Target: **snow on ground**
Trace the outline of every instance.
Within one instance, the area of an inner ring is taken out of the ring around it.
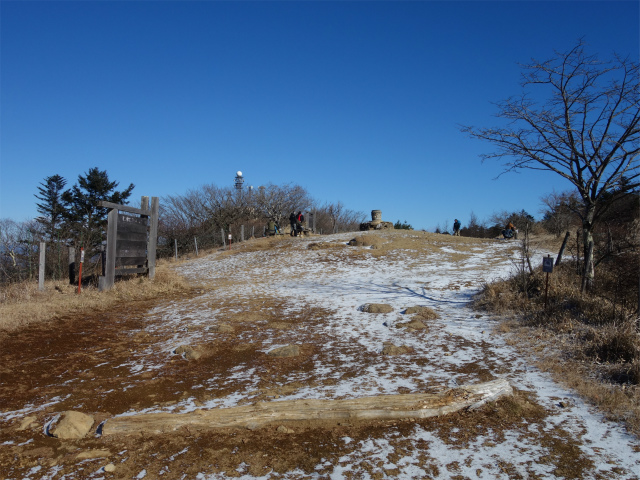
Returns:
[[[309,476],[300,471],[291,472],[285,478],[372,478],[364,466],[383,463],[382,478],[442,478],[451,478],[444,465],[459,464],[458,478],[557,478],[548,462],[541,460],[549,455],[549,447],[536,442],[536,428],[571,436],[579,442],[582,455],[594,465],[587,478],[639,478],[640,462],[638,442],[617,425],[607,422],[577,397],[521,358],[493,328],[496,320],[469,308],[469,301],[483,283],[510,274],[517,259],[517,243],[497,241],[473,246],[461,257],[451,241],[420,255],[402,249],[381,257],[365,255],[347,258],[346,248],[314,251],[306,248],[313,242],[344,244],[352,237],[347,234],[300,240],[294,248],[229,255],[218,253],[192,261],[179,269],[183,275],[202,282],[224,279],[231,282],[227,288],[223,282],[197,300],[201,306],[209,298],[256,298],[264,295],[289,300],[297,306],[319,306],[332,310],[314,333],[322,336],[322,353],[314,366],[312,383],[304,372],[292,373],[282,384],[298,382],[306,385],[273,401],[306,398],[327,399],[426,391],[503,377],[518,389],[535,393],[538,402],[550,413],[543,426],[531,424],[532,436],[507,431],[499,443],[481,438],[465,450],[452,447],[418,425],[406,440],[400,460],[394,451],[399,439],[377,438],[364,442],[333,466],[318,465],[318,476]],[[199,309],[184,301],[151,311],[149,319],[162,319],[163,328],[181,327],[186,312],[191,326],[223,324],[224,316],[211,309]],[[231,395],[209,401],[199,408],[231,407],[250,400],[258,380],[253,370],[238,367],[225,378],[213,378],[203,389],[232,382],[241,387]],[[429,333],[422,336],[394,326],[403,320],[400,312],[411,305],[429,306],[441,316],[430,325]],[[410,346],[414,353],[376,360],[385,342]],[[394,313],[370,315],[357,309],[365,303],[387,303],[394,308]],[[425,471],[419,459],[428,445],[428,456],[441,463],[440,475]],[[253,338],[247,333],[244,341],[260,341],[265,352],[284,344],[264,336]],[[191,398],[164,411],[186,412],[196,408]],[[288,343],[305,340],[310,332],[305,329],[289,331]],[[515,472],[507,473],[498,467],[501,461],[515,466]],[[344,263],[320,261],[328,255],[345,259]],[[162,347],[167,353],[175,348],[178,337]],[[179,332],[180,343],[189,342],[184,329]],[[359,371],[359,375],[343,376],[344,370]],[[237,283],[232,281],[250,276],[254,281]],[[198,478],[213,479],[225,477],[201,474]],[[531,262],[540,266],[542,251]],[[398,473],[390,476],[383,473],[391,468]],[[239,478],[254,478],[239,470]],[[281,311],[283,317],[293,312]],[[260,478],[283,478],[269,475]]]

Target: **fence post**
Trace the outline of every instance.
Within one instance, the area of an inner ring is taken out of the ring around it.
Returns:
[[[225,235],[224,228],[221,228],[221,235],[222,239],[223,247],[226,247],[226,240]]]
[[[158,229],[159,211],[159,197],[151,197],[151,216],[149,238],[147,249],[149,274],[149,279],[153,280],[155,276],[156,262],[157,238]]]
[[[68,247],[68,270],[69,284],[71,285],[75,285],[75,251],[74,247]]]
[[[198,238],[194,237],[195,249],[195,255],[198,256],[198,250],[197,239]]]
[[[45,242],[40,242],[39,263],[39,291],[44,291],[45,264],[45,260],[46,244]]]
[[[251,238],[255,238],[255,225],[252,225]]]
[[[240,242],[244,242],[244,225],[241,225],[240,240]]]
[[[177,240],[177,239],[174,239],[174,258],[177,262],[178,255]]]

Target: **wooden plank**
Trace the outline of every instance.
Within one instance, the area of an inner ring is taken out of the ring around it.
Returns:
[[[183,414],[175,413],[151,413],[122,416],[109,419],[103,426],[102,435],[122,434],[127,435],[140,433],[149,434],[159,434],[172,432],[184,428],[255,428],[276,423],[317,420],[330,421],[377,420],[419,418],[426,418],[443,415],[466,408],[477,408],[488,402],[512,393],[512,388],[506,380],[499,379],[490,382],[451,389],[438,394],[423,394],[389,395],[339,400],[324,400],[304,399],[264,402],[246,406],[195,411]]]
[[[114,273],[118,276],[133,274],[147,273],[148,269],[146,268],[124,268],[120,269],[116,269]]]
[[[118,231],[117,238],[118,242],[123,241],[127,241],[140,242],[146,244],[147,242],[147,234],[145,233],[142,234],[138,232],[124,232]]]
[[[130,257],[134,257],[134,256],[146,258],[146,244],[137,244],[126,242],[121,243],[123,244],[118,244],[116,250],[116,258]]]
[[[136,217],[129,215],[119,214],[118,216],[119,228],[123,224],[129,224],[129,223],[133,224],[142,225],[146,227],[148,224],[148,217]]]
[[[100,201],[99,204],[100,207],[113,209],[130,213],[141,215],[150,215],[150,212],[147,210],[143,210],[138,208],[132,207],[125,205],[120,205],[109,202],[104,201]]]
[[[146,257],[121,257],[116,259],[116,266],[120,267],[125,266],[129,266],[136,265],[134,266],[144,265],[146,262]]]

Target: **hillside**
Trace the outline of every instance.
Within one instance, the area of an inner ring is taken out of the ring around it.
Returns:
[[[518,243],[404,231],[367,234],[351,247],[352,234],[300,238],[256,239],[173,265],[192,287],[189,294],[123,304],[105,313],[83,312],[2,334],[0,377],[0,479],[121,478],[361,479],[365,478],[504,479],[527,478],[640,479],[640,443],[617,424],[608,422],[575,395],[557,384],[517,350],[499,328],[499,319],[471,309],[469,301],[485,282],[508,276],[518,259]],[[313,419],[219,428],[183,425],[173,432],[110,433],[115,418],[137,418],[146,413],[184,414],[255,405],[415,394],[454,395],[460,387],[499,379],[509,381],[514,393],[482,406],[432,418],[362,419],[333,420]],[[53,438],[61,413],[70,410],[90,415],[95,422],[83,438]],[[537,266],[546,252],[539,249],[531,262]]]

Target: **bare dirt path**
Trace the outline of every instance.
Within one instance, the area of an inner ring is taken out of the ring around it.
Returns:
[[[168,298],[125,305],[111,313],[64,318],[0,336],[0,479],[125,478],[208,479],[237,478],[440,478],[444,479],[515,478],[635,479],[640,471],[640,444],[617,425],[606,422],[572,393],[561,388],[519,356],[493,328],[496,320],[468,308],[468,300],[484,281],[504,275],[512,268],[516,245],[424,234],[391,232],[370,242],[378,248],[346,246],[352,236],[341,235],[276,241],[260,239],[179,265],[177,269],[198,287],[190,298]],[[172,434],[100,435],[93,432],[100,423],[118,416],[147,412],[187,412],[300,399],[344,399],[378,395],[429,393],[499,378],[508,379],[516,394],[474,411],[463,411],[439,418],[384,421],[303,421],[257,428],[191,429],[187,426]],[[76,440],[62,440],[46,435],[46,426],[66,409],[91,414],[97,420],[91,434]],[[388,304],[391,313],[366,313],[362,307],[369,303]],[[404,313],[411,306],[429,307],[436,318]],[[293,357],[271,355],[286,346],[295,346]]]

